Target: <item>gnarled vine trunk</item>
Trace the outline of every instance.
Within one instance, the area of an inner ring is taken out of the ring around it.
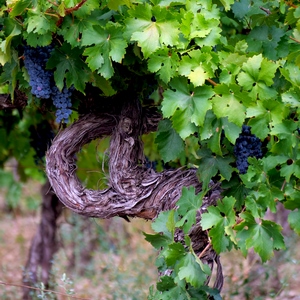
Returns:
[[[34,286],[40,282],[43,282],[47,286],[49,282],[50,270],[51,270],[53,257],[55,253],[58,249],[58,245],[56,237],[57,225],[57,220],[61,213],[63,206],[55,194],[49,192],[51,187],[48,181],[42,186],[42,203],[41,220],[37,232],[32,241],[27,261],[23,275],[23,283],[27,286]],[[23,300],[27,300],[32,299],[31,294],[32,290],[28,287],[23,287]]]
[[[126,217],[139,217],[152,220],[162,211],[173,209],[181,194],[182,186],[194,186],[197,193],[201,191],[202,186],[197,177],[195,169],[184,169],[168,170],[158,173],[143,166],[144,158],[141,135],[156,130],[161,115],[152,109],[142,109],[138,100],[125,102],[120,114],[112,115],[108,114],[86,115],[61,132],[54,140],[46,156],[46,172],[53,189],[60,200],[69,208],[79,214],[90,217],[109,218],[116,216]],[[82,146],[97,138],[102,138],[106,136],[111,136],[109,154],[109,188],[102,190],[93,190],[84,188],[76,175],[76,154]],[[200,255],[209,243],[206,232],[202,231],[198,222],[190,233],[195,253]],[[214,287],[221,289],[223,281],[221,267],[218,256],[210,247],[200,259],[212,266],[215,260],[218,266],[218,275]],[[199,218],[208,206],[215,204],[220,197],[220,191],[217,185],[203,201],[203,205],[199,210]]]

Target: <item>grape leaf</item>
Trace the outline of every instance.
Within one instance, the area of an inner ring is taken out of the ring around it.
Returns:
[[[179,74],[187,77],[192,82],[194,86],[202,86],[205,82],[205,80],[209,78],[214,76],[215,65],[212,62],[212,57],[210,49],[206,53],[207,48],[203,49],[202,47],[202,51],[196,50],[198,51],[190,51],[188,56],[183,56],[180,62],[178,70]]]
[[[296,86],[300,86],[300,70],[298,66],[294,64],[289,64],[285,65],[285,68],[280,68],[280,71],[283,76],[292,84]]]
[[[275,90],[267,88],[273,84],[273,79],[278,66],[277,64],[270,61],[265,58],[260,54],[249,58],[248,61],[243,64],[242,69],[244,71],[239,74],[237,78],[239,84],[245,88],[245,90],[250,91],[249,95],[255,100],[258,94],[262,99],[269,99],[274,98],[277,94]]]
[[[80,46],[81,41],[82,33],[84,30],[89,31],[87,30],[93,31],[93,25],[105,25],[105,22],[98,19],[93,16],[87,16],[86,18],[80,19],[75,19],[71,16],[66,16],[65,15],[63,24],[61,29],[59,30],[59,34],[63,35],[64,39],[73,47]]]
[[[169,82],[171,78],[175,76],[177,72],[177,68],[179,60],[179,58],[178,54],[173,51],[171,51],[167,48],[163,48],[163,49],[157,51],[152,55],[151,56],[148,61],[148,67],[149,71],[153,72],[158,74],[161,80],[167,83]]]
[[[227,12],[229,10],[231,5],[235,3],[235,1],[233,0],[220,0],[224,7]]]
[[[176,216],[177,214],[178,213],[175,214],[174,210],[170,210],[172,211],[165,211],[161,212],[155,220],[151,225],[152,228],[155,232],[164,234],[167,237],[171,239],[173,239],[174,232],[175,228],[175,224],[177,220]]]
[[[207,213],[202,214],[201,223],[202,229],[205,230],[210,229],[209,234],[212,240],[212,244],[214,249],[217,253],[223,252],[232,247],[232,243],[236,243],[234,233],[232,227],[235,223],[235,210],[234,212],[235,199],[232,197],[223,197],[222,201],[218,199],[217,206],[211,206],[207,208]]]
[[[172,239],[168,236],[160,234],[156,234],[150,235],[152,234],[143,233],[145,237],[145,240],[149,242],[154,248],[159,250],[166,247],[173,242],[173,239]]]
[[[300,235],[300,221],[299,223],[300,217],[300,211],[298,208],[297,210],[290,212],[288,216],[288,221],[292,229],[299,235]]]
[[[284,177],[287,182],[289,182],[292,175],[297,176],[295,177],[300,178],[300,161],[295,161],[297,162],[293,162],[290,164],[283,165],[280,170],[280,175]]]
[[[42,35],[31,32],[30,33],[24,32],[24,37],[26,40],[28,45],[32,47],[42,46],[47,46],[51,44],[52,38],[52,32],[49,31],[44,34],[42,34]]]
[[[70,44],[64,43],[61,48],[53,50],[52,54],[47,63],[47,68],[56,68],[54,74],[54,78],[57,85],[59,89],[63,89],[64,85],[64,81],[66,78],[66,83],[68,87],[73,86],[78,90],[84,93],[85,88],[85,84],[89,78],[89,71],[84,63],[81,58],[82,53],[79,48],[75,48],[71,49]]]
[[[118,10],[120,6],[125,5],[128,7],[132,6],[132,4],[130,0],[109,0],[107,6],[108,4],[109,9],[117,11]]]
[[[253,52],[257,52],[257,53],[261,52],[265,57],[271,60],[275,60],[278,59],[278,53],[277,48],[281,39],[285,35],[285,31],[281,28],[276,27],[275,25],[269,26],[264,25],[262,26],[258,26],[253,29],[249,34],[246,40],[249,46],[247,51]]]
[[[106,27],[104,28],[100,26],[94,26],[93,29],[87,29],[83,31],[82,36],[82,45],[87,46],[95,44],[95,46],[89,47],[84,50],[83,55],[87,56],[86,60],[88,64],[92,71],[97,70],[104,78],[108,79],[112,77],[114,70],[112,65],[112,61],[118,62],[120,63],[124,56],[126,51],[127,44],[122,35],[122,28],[112,23],[107,23]]]
[[[179,215],[182,216],[181,220],[176,223],[176,227],[182,227],[185,233],[188,233],[192,226],[196,221],[196,214],[197,212],[200,208],[202,203],[202,199],[201,195],[195,195],[195,188],[193,187],[188,188],[184,187],[183,186],[182,193],[182,194],[180,198],[177,202],[178,209],[177,210]]]
[[[241,127],[246,117],[246,108],[243,102],[247,103],[249,101],[249,97],[239,91],[239,87],[232,83],[229,87],[222,84],[215,87],[215,92],[219,95],[216,95],[212,100],[212,105],[213,111],[218,118],[227,117],[229,122],[231,122]]]
[[[239,1],[235,1],[235,2],[232,6],[232,11],[237,18],[240,19],[244,18],[244,17],[249,11],[251,6],[250,5],[250,0],[241,0]]]
[[[228,157],[223,157],[215,155],[212,155],[211,151],[203,149],[197,152],[198,156],[200,157],[199,166],[197,173],[199,179],[203,184],[203,189],[209,188],[208,187],[208,186],[212,177],[216,175],[219,171],[220,173],[226,180],[230,180],[233,169],[230,165],[230,164],[233,160],[232,158]]]
[[[167,266],[171,266],[175,265],[175,264],[179,258],[185,255],[186,251],[183,245],[179,242],[174,242],[170,244],[169,244],[167,248],[162,252],[163,257],[164,256]]]
[[[179,29],[178,31],[179,24],[177,20],[167,8],[156,6],[153,7],[147,3],[143,5],[138,5],[129,10],[128,13],[131,17],[125,20],[126,29],[125,30],[125,37],[126,37],[133,41],[137,41],[146,59],[159,48],[164,46],[173,46],[179,44]]]
[[[13,2],[13,6],[9,14],[11,18],[13,18],[17,16],[22,14],[30,5],[32,1],[33,0],[21,0]]]
[[[158,150],[164,162],[167,162],[176,159],[184,150],[184,145],[183,141],[178,134],[172,127],[172,125],[171,121],[166,119],[167,120],[163,120],[159,123],[157,135],[155,139],[155,144],[156,142],[158,146]]]
[[[14,28],[6,39],[0,42],[0,63],[3,67],[5,64],[5,63],[10,61],[12,56],[11,45],[12,40],[13,38],[21,33],[20,27],[18,26],[14,26]]]
[[[182,19],[182,24],[181,29],[183,33],[188,40],[194,39],[197,45],[201,46],[214,46],[219,43],[220,37],[221,28],[219,26],[219,10],[215,6],[211,6],[210,3],[208,5],[203,3],[203,7],[197,7],[197,4],[191,4],[191,3],[187,6],[193,6],[186,11]]]
[[[196,128],[192,126],[194,124],[199,126],[203,125],[206,113],[211,107],[211,102],[210,98],[212,97],[214,93],[210,86],[206,86],[193,88],[193,86],[188,84],[186,79],[177,77],[171,81],[170,85],[172,89],[169,89],[164,92],[164,99],[162,105],[162,111],[165,117],[175,116],[172,119],[175,128],[183,139],[192,133],[193,133]],[[189,127],[187,123],[190,123]],[[193,123],[191,126],[191,122]]]
[[[176,287],[176,285],[173,278],[169,276],[162,276],[161,275],[160,280],[157,284],[157,287],[158,291],[163,291],[167,290],[167,291],[175,287]]]
[[[281,94],[282,100],[284,103],[288,104],[292,107],[299,107],[300,103],[300,89],[296,87],[290,89],[286,92]]]
[[[197,263],[193,254],[189,252],[182,258],[180,260],[178,267],[179,267],[178,276],[180,280],[184,279],[193,286],[196,287],[201,287],[204,283],[206,281],[207,277],[210,273],[207,274],[207,269],[201,269],[200,265]]]
[[[255,251],[259,254],[263,262],[264,262],[271,258],[274,254],[272,249],[284,249],[285,247],[283,238],[280,232],[282,228],[281,226],[271,221],[265,220],[261,220],[257,223],[253,216],[249,212],[245,212],[240,215],[243,220],[242,222],[233,228],[238,231],[237,236],[238,245],[241,249],[245,256],[249,248],[253,247]]]
[[[27,31],[28,33],[32,32],[41,35],[51,32],[51,33],[56,32],[57,27],[56,26],[56,19],[50,17],[44,14],[44,12],[40,11],[37,9],[33,9],[28,11],[28,17],[25,24],[27,25]]]

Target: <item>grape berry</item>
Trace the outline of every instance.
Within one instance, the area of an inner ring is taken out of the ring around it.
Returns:
[[[24,65],[27,70],[30,77],[29,83],[31,87],[31,93],[37,97],[43,99],[47,99],[51,98],[56,109],[56,120],[59,124],[62,120],[67,124],[69,116],[72,112],[71,108],[72,106],[71,101],[72,89],[65,88],[61,91],[56,87],[54,80],[53,72],[46,70],[46,64],[50,56],[53,49],[51,46],[34,48],[26,46],[24,49]]]
[[[236,143],[234,147],[234,154],[236,158],[236,164],[237,168],[241,174],[245,174],[247,171],[249,163],[248,162],[248,157],[253,157],[260,158],[262,157],[261,142],[258,137],[257,137],[253,134],[251,134],[251,127],[247,126],[248,125],[243,125],[242,127],[242,131],[238,138],[237,137]]]

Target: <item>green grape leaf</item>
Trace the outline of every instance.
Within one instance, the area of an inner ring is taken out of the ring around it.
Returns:
[[[148,61],[148,67],[149,71],[153,72],[158,74],[161,80],[167,83],[169,82],[171,78],[175,76],[177,72],[177,68],[179,60],[179,58],[178,54],[172,51],[171,52],[168,48],[164,48],[162,49],[157,51],[152,55],[150,57]]]
[[[193,88],[193,86],[188,84],[186,79],[176,77],[171,81],[170,85],[172,89],[169,89],[164,92],[164,99],[162,105],[162,111],[165,117],[169,117],[173,115],[172,119],[174,128],[175,128],[183,139],[195,131],[194,125],[202,126],[204,122],[206,113],[211,107],[211,101],[210,99],[214,93],[211,87],[207,86]]]
[[[137,41],[139,46],[140,46],[145,58],[147,58],[158,49],[164,46],[173,46],[179,44],[179,24],[177,20],[167,8],[156,6],[153,7],[147,3],[145,4],[140,4],[127,11],[130,17],[125,20],[126,29],[125,30],[125,37],[126,37],[133,41]]]
[[[26,40],[28,45],[32,47],[34,47],[41,46],[41,47],[50,45],[52,40],[52,34],[50,31],[42,35],[31,32],[29,33],[24,32],[24,37]]]
[[[243,19],[245,15],[249,12],[251,6],[250,4],[250,0],[242,0],[238,1],[234,1],[236,2],[232,5],[232,12],[234,13],[235,17],[239,19]]]
[[[235,1],[233,0],[220,0],[220,1],[223,5],[225,9],[225,11],[228,11],[230,9],[231,5],[235,3]]]
[[[51,18],[48,16],[42,11],[40,11],[36,9],[32,10],[34,9],[28,11],[28,17],[26,21],[27,28],[27,32],[30,33],[32,32],[41,35],[51,32],[56,32],[56,21],[58,21],[54,18]]]
[[[218,171],[226,180],[230,180],[233,169],[230,165],[230,164],[233,160],[233,158],[227,157],[223,157],[215,155],[212,155],[211,151],[207,150],[199,150],[197,153],[200,158],[199,165],[197,172],[199,179],[203,184],[203,189],[207,189],[210,182],[210,181],[213,176],[217,175]]]
[[[259,220],[257,224],[257,222],[249,212],[245,212],[240,215],[243,221],[234,227],[235,230],[237,230],[237,237],[238,245],[241,249],[245,256],[249,248],[253,247],[255,252],[258,253],[262,260],[262,262],[266,262],[268,260],[274,255],[273,250],[284,249],[285,247],[283,237],[280,232],[282,228],[281,226],[271,221],[265,220]]]
[[[253,52],[262,53],[267,59],[274,60],[278,59],[278,51],[277,49],[281,40],[281,38],[285,35],[285,31],[281,28],[274,25],[272,26],[263,25],[253,28],[247,37],[247,42],[249,46],[248,49],[249,52]]]
[[[151,225],[152,228],[155,232],[164,234],[167,238],[173,239],[173,237],[175,229],[175,224],[177,221],[177,216],[176,218],[177,213],[173,210],[169,210],[171,211],[166,211],[160,212],[158,216],[155,220]]]
[[[3,67],[5,64],[5,63],[11,61],[12,54],[11,47],[11,43],[13,38],[21,33],[19,26],[14,26],[13,30],[12,31],[6,39],[0,42],[0,63]]]
[[[213,57],[210,48],[206,47],[201,49],[203,50],[190,51],[188,57],[187,55],[183,56],[179,64],[178,73],[181,75],[185,76],[192,82],[195,87],[204,85],[206,79],[211,78],[209,77],[214,77],[214,72],[216,68],[213,62]]]
[[[193,286],[196,287],[200,287],[203,285],[207,278],[207,269],[205,268],[202,269],[198,262],[196,260],[194,256],[191,252],[188,252],[184,257],[180,259],[179,266],[178,276],[180,280],[184,279]]]
[[[173,278],[169,276],[162,276],[161,275],[160,280],[157,284],[157,290],[160,291],[164,291],[169,290],[175,287],[176,287],[176,285]]]
[[[159,250],[166,247],[173,242],[173,238],[172,240],[169,236],[159,234],[155,234],[151,235],[152,234],[143,233],[145,237],[145,240],[149,242],[154,248]]]
[[[300,235],[300,221],[299,223],[300,217],[300,211],[298,208],[297,210],[290,212],[288,216],[288,221],[290,225],[291,228],[299,235]]]
[[[172,128],[172,124],[170,120],[166,119],[160,122],[158,127],[158,131],[155,139],[155,143],[158,145],[157,147],[160,154],[164,162],[169,162],[167,161],[175,160],[184,150],[184,143],[183,141],[176,131]]]
[[[212,100],[212,105],[213,111],[218,118],[227,117],[229,122],[231,122],[241,127],[246,117],[246,108],[243,102],[247,103],[249,101],[249,97],[239,91],[239,87],[233,84],[228,87],[228,86],[222,84],[215,87],[215,91],[217,94]]]
[[[95,46],[89,47],[84,50],[83,55],[87,57],[86,61],[91,69],[93,71],[97,70],[104,78],[108,79],[112,77],[114,70],[112,65],[112,61],[118,62],[120,63],[125,55],[127,44],[122,35],[122,28],[112,23],[107,23],[106,27],[104,28],[100,26],[94,26],[92,30],[90,29],[84,30],[82,34],[82,45],[85,46],[95,44]]]
[[[295,107],[295,108],[299,107],[300,103],[300,89],[297,87],[295,87],[290,89],[286,92],[281,94],[282,100],[285,103],[291,106],[291,107]]]
[[[175,243],[175,242],[173,243],[168,245],[168,246],[162,253],[163,257],[164,256],[167,266],[174,266],[178,259],[186,254],[186,251],[183,245],[179,242]]]
[[[59,89],[63,89],[65,78],[66,80],[66,85],[69,87],[73,85],[78,91],[84,92],[85,88],[85,84],[89,78],[89,71],[84,63],[81,58],[82,53],[80,49],[76,48],[71,49],[70,44],[64,43],[62,47],[53,51],[52,54],[47,63],[47,68],[56,68],[54,74],[54,78],[57,85]]]
[[[276,71],[279,65],[270,61],[265,58],[263,58],[262,53],[249,58],[248,61],[243,64],[242,69],[245,72],[241,72],[237,77],[239,84],[245,88],[245,90],[250,91],[249,95],[254,99],[256,99],[258,94],[261,99],[269,99],[274,98],[277,94],[275,90],[267,88],[273,84],[273,80]]]
[[[132,5],[131,1],[129,0],[109,0],[107,5],[109,9],[117,11],[118,10],[120,6],[125,5],[128,7],[131,7]]]
[[[211,206],[207,208],[207,213],[202,214],[201,222],[201,226],[203,230],[210,229],[209,234],[212,240],[212,244],[215,251],[218,253],[224,252],[232,247],[232,243],[236,243],[235,236],[232,227],[235,223],[235,210],[234,212],[235,199],[232,197],[223,197],[222,201],[218,199],[217,206]]]
[[[214,46],[219,43],[221,35],[221,28],[219,27],[220,19],[219,15],[220,11],[215,6],[207,5],[207,4],[200,7],[196,5],[191,9],[187,9],[182,19],[182,23],[181,30],[187,40],[195,39],[196,44],[202,47],[205,46]],[[189,4],[192,6],[194,4]],[[192,14],[192,10],[194,11]]]
[[[295,86],[300,86],[300,71],[299,66],[290,63],[290,64],[285,65],[285,67],[280,69],[281,74],[285,77],[285,79]]]
[[[30,5],[32,1],[33,0],[21,0],[13,2],[13,6],[9,14],[11,18],[13,18],[17,16],[22,14]]]
[[[71,16],[65,16],[64,19],[64,23],[63,21],[62,27],[59,31],[59,35],[60,33],[69,44],[73,47],[80,46],[82,34],[83,31],[93,31],[93,25],[99,25],[102,23],[105,25],[105,23],[103,20],[102,22],[92,16],[88,16],[85,18],[75,19]]]
[[[300,161],[296,161],[295,163],[294,160],[291,164],[287,164],[282,166],[280,170],[280,175],[284,177],[287,182],[289,182],[292,175],[297,176],[295,177],[300,178]]]
[[[193,187],[188,188],[184,187],[183,186],[182,193],[182,194],[180,198],[177,202],[178,209],[177,209],[179,216],[183,217],[176,223],[176,227],[182,227],[184,231],[184,233],[188,233],[191,228],[196,222],[196,214],[197,212],[200,208],[202,204],[202,199],[201,195],[195,195],[195,188]]]

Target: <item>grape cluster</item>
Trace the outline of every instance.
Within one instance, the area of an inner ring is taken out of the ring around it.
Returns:
[[[234,147],[234,154],[236,158],[236,164],[237,168],[241,174],[245,174],[247,171],[249,163],[248,162],[248,157],[253,157],[260,158],[262,157],[261,142],[258,137],[257,137],[253,134],[251,134],[251,127],[247,126],[248,125],[243,125],[242,127],[242,131],[238,138],[237,137],[236,143]]]
[[[27,70],[30,77],[29,83],[31,87],[31,93],[39,98],[46,99],[50,98],[51,94],[51,81],[53,76],[52,72],[44,69],[48,60],[53,49],[50,46],[33,48],[25,45],[24,52],[24,65]]]
[[[42,99],[46,99],[51,98],[56,109],[56,120],[59,124],[62,120],[67,124],[69,116],[72,112],[71,107],[72,107],[71,98],[72,93],[72,89],[64,88],[61,92],[57,87],[54,81],[53,72],[46,70],[46,64],[50,56],[53,49],[51,46],[34,48],[27,46],[24,49],[24,65],[27,70],[30,77],[29,83],[31,87],[31,93],[37,97]]]
[[[156,171],[157,163],[156,161],[152,161],[147,157],[145,157],[145,161],[144,164],[147,170],[148,169],[152,169]]]
[[[69,117],[72,112],[71,107],[72,106],[71,101],[71,97],[72,93],[71,89],[64,88],[61,92],[55,85],[52,89],[52,97],[53,103],[57,110],[56,111],[56,120],[59,124],[62,120],[66,123],[67,123]]]

